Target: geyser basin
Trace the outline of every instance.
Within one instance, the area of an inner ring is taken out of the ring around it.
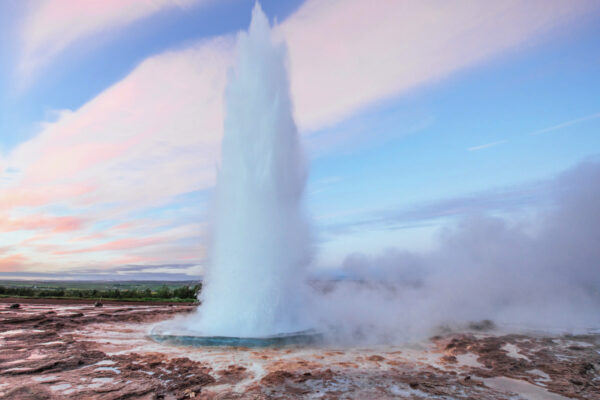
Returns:
[[[173,345],[178,345],[198,347],[215,346],[242,347],[299,346],[316,344],[322,341],[322,335],[314,330],[308,330],[296,332],[279,334],[261,337],[243,337],[221,336],[202,336],[191,334],[174,334],[156,327],[149,334],[150,338],[157,342]]]

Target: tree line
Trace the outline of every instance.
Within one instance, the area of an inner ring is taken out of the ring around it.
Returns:
[[[154,291],[149,288],[141,289],[87,289],[65,288],[45,288],[23,287],[10,287],[0,286],[0,295],[9,296],[28,297],[51,298],[78,298],[101,299],[129,299],[133,300],[174,299],[194,301],[201,290],[202,285],[198,284],[193,286],[181,286],[171,290],[166,284]]]

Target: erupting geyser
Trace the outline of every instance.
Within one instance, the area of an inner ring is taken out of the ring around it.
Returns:
[[[308,226],[302,208],[302,201],[306,175],[296,127],[293,119],[286,65],[286,50],[283,44],[274,44],[268,20],[257,2],[252,13],[252,19],[248,32],[239,33],[236,62],[229,75],[226,93],[226,113],[222,146],[222,162],[218,175],[209,268],[205,276],[205,282],[198,314],[188,320],[184,328],[204,337],[230,337],[253,338],[292,334],[306,329],[307,325],[302,311],[305,307],[304,289],[305,281],[305,267],[309,258]]]

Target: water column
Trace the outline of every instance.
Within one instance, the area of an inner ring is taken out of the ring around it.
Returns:
[[[193,329],[205,335],[219,336],[258,337],[306,329],[304,288],[306,267],[310,253],[307,222],[303,211],[302,202],[306,176],[306,170],[293,117],[286,63],[286,49],[283,43],[274,43],[267,18],[257,2],[252,13],[252,19],[248,32],[239,33],[235,65],[229,74],[225,97],[226,105],[221,167],[218,174],[208,269],[205,278],[200,308]]]

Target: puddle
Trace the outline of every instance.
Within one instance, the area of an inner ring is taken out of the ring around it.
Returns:
[[[524,355],[519,352],[519,348],[515,345],[510,343],[508,343],[503,346],[502,347],[503,350],[507,351],[507,356],[518,359],[524,359],[528,361],[530,361],[530,359]]]
[[[68,383],[62,383],[64,384],[59,384],[51,386],[50,387],[51,390],[56,391],[60,391],[71,388],[72,385]]]
[[[461,354],[456,356],[458,366],[466,366],[476,368],[481,368],[485,367],[481,363],[477,361],[478,357],[478,355],[471,353],[467,353],[465,354]]]
[[[7,337],[13,336],[18,334],[29,333],[39,333],[44,332],[43,330],[29,329],[19,329],[15,330],[11,330],[0,333],[0,337]]]
[[[117,362],[110,360],[103,360],[93,364],[96,366],[113,365]]]
[[[57,380],[57,377],[53,375],[49,375],[51,376],[43,376],[33,377],[33,380],[37,382],[47,382]]]
[[[119,374],[122,372],[118,369],[113,367],[100,367],[98,368],[97,368],[93,371],[111,371],[117,374]]]
[[[535,380],[546,382],[551,381],[551,380],[550,376],[546,373],[540,370],[536,369],[532,369],[532,370],[525,371],[528,373],[540,377]]]
[[[115,379],[106,377],[107,378],[94,378],[92,379],[92,383],[88,385],[88,387],[93,388],[98,388],[106,384],[110,384],[114,382],[114,380]]]
[[[518,395],[527,400],[571,400],[568,398],[548,391],[538,386],[523,381],[505,377],[496,377],[494,378],[487,378],[483,379],[484,384],[488,387],[504,393],[513,393]]]

